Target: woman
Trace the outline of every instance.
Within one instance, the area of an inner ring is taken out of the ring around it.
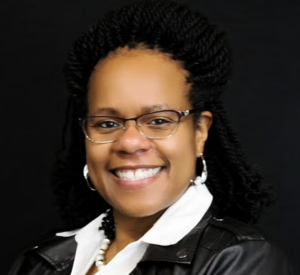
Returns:
[[[227,85],[231,72],[231,53],[224,36],[200,14],[171,1],[147,1],[143,0],[107,14],[76,41],[70,50],[65,69],[66,80],[71,94],[67,113],[70,136],[56,167],[55,188],[62,216],[71,231],[65,231],[49,237],[24,253],[17,261],[10,274],[64,274],[80,275],[127,274],[198,274],[213,275],[292,274],[289,264],[279,250],[248,224],[257,221],[263,209],[271,203],[270,188],[265,184],[260,175],[247,161],[226,117],[220,98]]]

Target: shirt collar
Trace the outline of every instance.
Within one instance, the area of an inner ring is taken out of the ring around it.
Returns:
[[[165,246],[175,244],[191,231],[198,223],[207,211],[211,204],[213,198],[206,186],[207,185],[202,184],[197,186],[190,186],[182,196],[172,205],[167,209],[161,217],[145,235],[140,239],[147,243]]]
[[[153,226],[141,239],[142,241],[150,244],[163,245],[170,245],[176,243],[195,227],[207,211],[212,202],[213,198],[205,184],[202,184],[197,186],[190,186],[186,191],[174,204],[170,206]],[[82,241],[87,242],[99,243],[104,237],[103,231],[99,231],[98,229],[101,225],[104,214],[102,214],[81,229],[58,233],[55,235],[62,237],[74,236],[77,243]]]

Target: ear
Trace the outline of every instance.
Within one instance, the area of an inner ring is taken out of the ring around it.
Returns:
[[[212,124],[213,118],[213,117],[212,113],[208,111],[203,111],[205,112],[202,112],[200,117],[196,125],[196,151],[197,157],[200,157],[202,152],[204,151],[204,149],[205,143],[208,137],[208,132]]]

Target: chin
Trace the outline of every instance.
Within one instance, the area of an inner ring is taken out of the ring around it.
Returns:
[[[135,203],[134,204],[123,206],[125,207],[117,207],[116,210],[121,213],[125,216],[133,218],[140,218],[152,216],[159,213],[163,212],[167,207],[163,206],[159,207],[156,203],[156,205],[150,204],[140,203],[142,204]]]

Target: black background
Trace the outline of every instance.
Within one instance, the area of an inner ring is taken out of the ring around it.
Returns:
[[[19,0],[0,0],[0,38],[1,118],[0,122],[1,176],[1,274],[7,274],[7,270],[21,247],[55,226],[59,222],[53,206],[54,199],[51,193],[50,181],[55,149],[59,146],[64,115],[66,96],[61,71],[66,52],[73,40],[104,12],[132,1],[76,0],[57,1]],[[225,103],[233,125],[236,130],[251,161],[259,165],[267,178],[277,187],[278,203],[261,221],[260,225],[268,235],[283,249],[293,262],[299,269],[300,241],[300,203],[298,199],[300,190],[300,132],[299,128],[300,78],[300,1],[284,0],[280,1],[220,0],[181,1],[200,10],[227,31],[234,51],[235,65],[235,74],[230,88],[224,97]]]

